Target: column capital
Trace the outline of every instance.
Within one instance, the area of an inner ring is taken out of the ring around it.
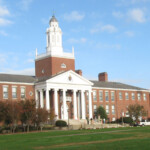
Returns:
[[[79,90],[77,89],[73,89],[72,88],[73,92],[77,92]]]
[[[54,91],[58,91],[60,89],[58,88],[53,88]]]

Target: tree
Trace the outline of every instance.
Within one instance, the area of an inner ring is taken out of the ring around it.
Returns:
[[[20,109],[19,105],[17,101],[8,100],[8,101],[3,102],[3,111],[2,109],[3,113],[3,120],[5,124],[9,126],[12,132],[14,133],[17,126],[18,122],[20,118]]]
[[[101,106],[99,106],[96,111],[96,116],[99,116],[103,119],[107,119],[107,115],[105,109]]]
[[[144,106],[137,104],[133,104],[135,105],[129,105],[127,109],[130,117],[133,118],[137,123],[139,121],[139,117],[143,117],[147,115],[146,110],[145,112]]]
[[[30,100],[22,100],[20,101],[21,111],[21,121],[22,123],[27,125],[27,133],[29,131],[29,127],[31,124],[35,114],[36,109],[35,105],[36,107],[36,103],[34,99]]]
[[[4,114],[5,110],[5,103],[2,101],[0,101],[0,122],[4,121],[4,120],[5,112]]]
[[[56,116],[53,108],[52,110],[51,108],[50,113],[50,120],[51,124],[54,124],[54,120]]]
[[[43,124],[48,120],[48,111],[44,108],[37,108],[34,115],[33,122],[34,123],[37,125],[37,129],[40,127],[42,131]]]

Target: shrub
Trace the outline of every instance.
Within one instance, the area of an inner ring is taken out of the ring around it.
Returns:
[[[133,123],[133,119],[130,117],[123,117],[123,122],[125,123],[132,124]],[[117,122],[122,123],[122,118],[121,118],[117,120]]]
[[[67,125],[67,123],[65,121],[61,120],[57,120],[55,124],[57,127],[66,127]]]

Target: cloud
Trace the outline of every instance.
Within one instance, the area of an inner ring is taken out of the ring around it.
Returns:
[[[112,14],[114,17],[119,18],[123,18],[124,14],[118,11],[119,12],[114,11]]]
[[[67,40],[69,41],[67,42],[72,43],[86,43],[87,39],[86,38],[74,39],[76,38],[71,38]]]
[[[112,25],[108,25],[110,24],[103,26],[101,27],[101,31],[105,31],[109,33],[112,33],[117,31],[116,27],[115,27]]]
[[[138,8],[134,8],[136,9],[129,10],[127,14],[128,15],[128,19],[131,21],[134,21],[140,23],[144,23],[146,20],[144,11]]]
[[[65,20],[70,21],[80,21],[84,19],[85,15],[82,13],[77,12],[79,11],[72,11],[71,13],[67,14],[67,13],[63,15],[65,16],[63,16]]]
[[[97,43],[96,46],[97,49],[106,50],[113,50],[111,49],[116,50],[120,50],[121,49],[121,45],[119,44],[109,44],[101,43]]]
[[[1,30],[0,31],[0,35],[4,36],[8,36],[8,35],[5,31]]]
[[[10,14],[9,10],[5,7],[4,6],[0,6],[0,16],[6,16],[10,15]]]
[[[28,10],[31,4],[34,0],[21,0],[18,4],[21,9],[26,11],[27,10]]]
[[[119,6],[126,6],[131,5],[140,4],[141,2],[141,4],[145,3],[150,2],[150,0],[115,0],[117,1],[116,5]]]
[[[4,26],[12,24],[13,22],[9,20],[4,18],[0,18],[0,26]]]
[[[35,75],[35,69],[33,68],[26,68],[28,69],[18,70],[6,69],[2,72],[4,73],[13,74],[28,75]]]
[[[30,63],[34,63],[34,59],[29,59],[25,62]]]
[[[125,35],[129,37],[133,37],[134,36],[134,32],[132,31],[127,31],[126,30]]]
[[[106,32],[111,33],[117,32],[117,28],[114,26],[110,24],[105,25],[99,24],[98,23],[95,27],[90,30],[91,33]]]

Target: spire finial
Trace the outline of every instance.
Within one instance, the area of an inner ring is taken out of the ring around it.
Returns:
[[[53,15],[51,16],[55,16],[55,12],[53,8]]]

